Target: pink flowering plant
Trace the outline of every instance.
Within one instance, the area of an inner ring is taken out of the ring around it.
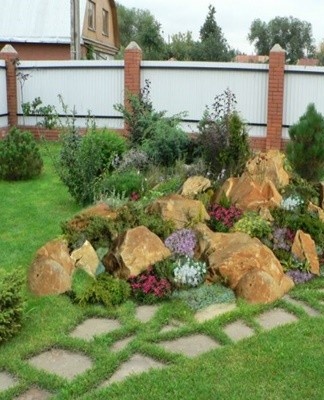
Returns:
[[[168,247],[171,252],[176,256],[186,256],[193,257],[195,247],[197,243],[196,233],[191,229],[181,229],[176,231],[166,238],[165,243],[166,247]]]
[[[209,212],[210,217],[209,226],[213,231],[218,232],[229,232],[230,228],[234,225],[234,223],[240,219],[243,213],[242,210],[238,209],[236,206],[232,205],[228,207],[223,206],[219,204],[215,203],[210,207]]]
[[[130,277],[128,280],[129,284],[130,284],[133,297],[139,302],[151,304],[168,297],[171,293],[171,285],[169,281],[165,278],[161,278],[156,275],[153,267],[149,266],[147,270],[139,275],[135,277]]]

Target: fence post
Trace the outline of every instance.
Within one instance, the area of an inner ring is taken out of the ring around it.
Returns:
[[[16,64],[18,60],[18,54],[14,48],[10,45],[5,45],[0,52],[0,59],[5,60],[6,66],[6,73],[7,95],[8,123],[9,127],[17,126],[18,122],[17,109],[17,83],[16,68]]]
[[[124,104],[127,109],[129,107],[128,98],[128,94],[132,94],[139,95],[141,90],[141,85],[140,70],[142,58],[142,51],[136,42],[132,42],[125,48],[124,59]],[[127,131],[127,127],[125,124],[125,128]]]
[[[279,44],[273,46],[270,52],[269,59],[268,97],[267,126],[266,149],[281,149],[282,139],[283,104],[284,96],[284,80],[285,58],[285,50],[283,50]]]

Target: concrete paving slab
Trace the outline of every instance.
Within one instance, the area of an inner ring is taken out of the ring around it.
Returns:
[[[322,315],[320,313],[320,312],[314,309],[304,302],[299,300],[294,299],[288,295],[286,295],[282,298],[286,301],[292,304],[302,308],[309,316],[314,317]]]
[[[165,364],[159,362],[149,357],[138,354],[134,354],[127,362],[123,363],[117,371],[106,381],[101,384],[100,387],[105,387],[111,384],[122,380],[134,374],[138,374],[149,370],[153,368],[161,368],[165,367]]]
[[[259,315],[256,319],[257,322],[261,325],[263,329],[268,330],[270,330],[279,326],[287,324],[298,321],[298,318],[292,314],[282,309],[280,309],[276,308],[263,313]]]
[[[185,325],[181,322],[176,320],[172,320],[168,323],[170,324],[165,325],[160,331],[160,333],[164,333],[168,332],[173,331],[180,328],[181,327]]]
[[[123,350],[135,337],[135,335],[133,335],[120,340],[116,342],[111,346],[110,350],[113,352],[117,352]]]
[[[10,374],[5,372],[0,372],[0,392],[3,391],[4,391],[18,384],[18,379],[16,378]]]
[[[58,375],[66,379],[71,380],[76,376],[84,372],[92,366],[92,362],[90,358],[84,355],[67,351],[60,349],[52,349],[33,357],[28,360],[29,363],[36,368],[45,370],[47,372]]]
[[[153,305],[144,305],[136,308],[135,318],[139,320],[144,323],[148,322],[154,315],[158,309],[160,307]]]
[[[197,322],[201,323],[214,318],[223,314],[231,311],[235,309],[237,304],[233,303],[221,303],[219,304],[213,304],[207,307],[196,312],[195,316],[194,317]]]
[[[14,400],[45,400],[49,399],[52,395],[50,392],[36,388],[32,388],[18,397],[15,397]]]
[[[254,335],[254,330],[248,326],[241,320],[238,320],[225,326],[223,330],[234,342],[236,342],[246,338],[248,338]]]
[[[214,349],[220,347],[220,344],[213,340],[209,337],[205,335],[200,334],[196,334],[186,337],[182,337],[178,339],[167,341],[159,342],[159,345],[163,347],[166,350],[171,352],[180,353],[188,357],[194,357],[199,355],[203,353]]]
[[[74,338],[79,338],[87,341],[92,340],[96,336],[108,333],[120,328],[121,324],[116,320],[112,319],[96,318],[91,318],[84,321],[75,328],[69,335]]]

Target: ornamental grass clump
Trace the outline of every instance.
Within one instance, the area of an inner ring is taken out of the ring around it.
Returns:
[[[239,220],[242,215],[242,211],[232,204],[229,208],[216,203],[210,207],[209,214],[210,216],[209,227],[213,230],[217,232],[228,232],[235,222]]]
[[[206,265],[204,262],[195,260],[187,256],[179,258],[175,263],[174,274],[174,283],[179,286],[191,287],[195,287],[203,282],[207,271]]]
[[[194,250],[197,243],[196,233],[191,229],[181,229],[176,231],[166,238],[165,243],[166,247],[172,252],[176,255],[192,257],[194,254]]]

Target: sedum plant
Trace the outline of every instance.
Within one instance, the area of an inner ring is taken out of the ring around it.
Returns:
[[[243,232],[248,234],[252,237],[256,237],[261,240],[261,239],[265,239],[269,237],[271,233],[271,226],[269,222],[265,220],[259,215],[255,212],[246,212],[240,220],[235,223],[233,227],[233,231],[238,232]]]

